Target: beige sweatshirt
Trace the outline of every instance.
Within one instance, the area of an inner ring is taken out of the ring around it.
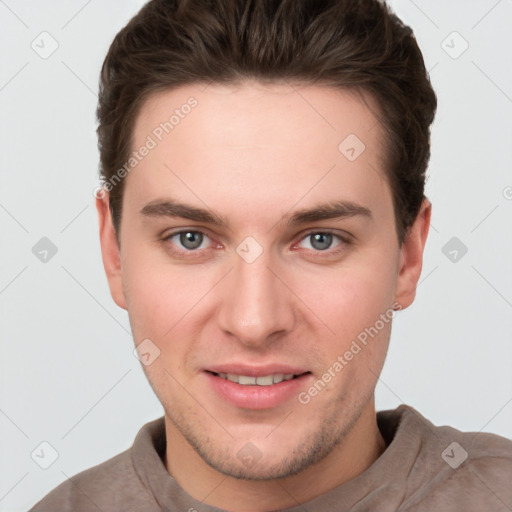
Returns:
[[[442,512],[512,512],[512,441],[496,435],[484,433],[464,433],[447,426],[436,427],[410,406],[402,405],[396,409],[377,413],[378,426],[388,446],[381,456],[363,473],[331,491],[297,507],[289,508],[287,512],[373,511]],[[103,512],[126,511],[149,512],[157,511],[210,512],[222,510],[202,503],[189,496],[168,473],[162,461],[165,450],[165,431],[163,417],[143,426],[130,449],[65,481],[32,508],[30,512]]]

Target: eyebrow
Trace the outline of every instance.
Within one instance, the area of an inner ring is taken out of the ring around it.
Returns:
[[[199,208],[172,200],[156,200],[149,203],[142,208],[140,212],[144,217],[178,217],[194,221],[206,223],[223,227],[228,227],[227,220],[208,209]]]
[[[178,202],[174,200],[167,199],[165,200],[156,200],[149,203],[142,208],[140,212],[144,217],[151,217],[155,218],[162,217],[178,217],[194,221],[206,223],[222,227],[229,227],[228,220],[209,209],[204,209]],[[311,208],[299,210],[295,212],[286,220],[286,224],[293,226],[329,219],[344,218],[358,216],[372,218],[371,211],[366,207],[347,201],[335,201],[318,205]]]
[[[366,217],[371,219],[372,217],[371,211],[366,207],[347,201],[335,201],[322,204],[309,209],[297,210],[287,222],[288,224],[293,225],[304,224],[309,222],[313,222],[330,219],[343,218],[358,216]]]

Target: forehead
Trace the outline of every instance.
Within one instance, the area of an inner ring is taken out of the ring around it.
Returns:
[[[374,115],[378,108],[370,94],[354,90],[341,90],[326,86],[316,86],[287,83],[263,84],[252,80],[238,84],[193,84],[151,95],[142,107],[134,127],[135,145],[144,142],[140,137],[150,133],[159,139],[171,134],[177,144],[244,145],[266,144],[283,146],[296,144],[299,151],[306,136],[311,143],[322,142],[322,146],[332,145],[336,148],[340,138],[352,132],[371,145],[372,141],[368,132],[375,131],[374,136],[379,133],[377,120]],[[188,126],[204,138],[191,139]]]
[[[142,202],[168,195],[198,204],[198,200],[234,208],[291,207],[296,201],[339,200],[340,193],[345,200],[357,202],[371,201],[388,188],[381,161],[382,149],[381,128],[373,113],[376,107],[371,97],[323,86],[307,86],[285,83],[268,85],[255,82],[247,82],[238,85],[194,84],[155,94],[143,105],[134,127],[133,150],[148,146],[152,147],[128,176],[125,194],[142,206]]]

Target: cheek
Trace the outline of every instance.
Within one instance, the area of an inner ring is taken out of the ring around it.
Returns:
[[[130,322],[137,343],[139,337],[160,338],[172,326],[176,312],[176,306],[183,291],[176,293],[179,288],[177,283],[171,283],[168,276],[169,272],[161,265],[156,264],[149,258],[147,253],[136,247],[126,243],[126,251],[127,257],[122,260],[122,269],[123,283]]]
[[[131,326],[136,340],[147,338],[153,339],[163,347],[184,328],[203,298],[208,295],[214,281],[211,270],[185,265],[171,265],[160,255],[155,258],[156,251],[145,251],[136,246],[130,247],[127,243],[126,252],[129,256],[122,262],[124,289]]]
[[[311,298],[311,304],[315,304],[314,313],[329,327],[330,333],[322,339],[317,348],[322,355],[323,368],[320,378],[325,384],[330,393],[325,393],[323,401],[335,403],[337,398],[355,402],[362,400],[361,396],[371,394],[384,363],[389,343],[393,315],[394,289],[394,281],[392,272],[383,272],[379,275],[366,272],[358,272],[353,268],[335,279],[317,283]]]
[[[311,279],[307,279],[308,285],[303,287],[297,295],[307,298],[306,302],[318,316],[335,334],[335,338],[346,340],[357,335],[362,330],[372,325],[378,320],[380,315],[386,313],[394,302],[396,277],[390,264],[388,269],[383,265],[379,266],[354,268],[348,267],[340,271],[326,273],[323,277],[318,275]]]
[[[327,325],[329,330],[321,329],[325,334],[317,347],[318,352],[322,354],[323,371],[336,375],[329,384],[330,390],[343,389],[343,396],[355,399],[360,391],[372,389],[380,372],[386,356],[390,335],[395,293],[396,273],[395,254],[391,250],[387,255],[385,249],[372,253],[372,258],[358,257],[358,263],[348,264],[342,268],[306,278],[307,286],[303,284],[298,296],[307,298],[307,303],[321,323]],[[354,386],[354,382],[359,382],[359,386]],[[329,375],[325,375],[326,379],[330,379]]]

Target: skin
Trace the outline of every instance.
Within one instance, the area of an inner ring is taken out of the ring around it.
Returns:
[[[199,103],[126,177],[119,247],[108,208],[108,194],[97,200],[102,256],[114,302],[128,311],[136,345],[148,338],[160,349],[160,356],[143,369],[164,408],[167,448],[164,462],[169,473],[194,498],[226,510],[254,512],[281,509],[308,501],[359,475],[382,454],[386,446],[377,426],[373,391],[387,354],[391,321],[305,405],[294,396],[275,407],[257,410],[234,406],[216,393],[205,376],[204,367],[232,362],[251,364],[288,363],[311,371],[299,391],[306,392],[350,347],[353,340],[394,306],[403,309],[412,303],[420,273],[432,206],[425,200],[402,245],[398,241],[391,193],[381,161],[383,133],[372,112],[376,107],[371,98],[325,87],[245,82],[239,85],[190,85],[151,96],[141,110],[134,128],[134,148],[140,147],[155,128],[192,95]],[[177,217],[141,215],[141,211],[150,201],[170,199],[215,213],[229,222],[229,227]],[[285,221],[298,211],[335,201],[345,201],[368,209],[369,213],[288,225]],[[355,161],[349,161],[337,148],[348,134],[356,134],[367,148]],[[179,230],[201,231],[205,236],[199,249],[186,249],[178,236],[162,240]],[[235,249],[249,235],[264,251],[250,264]],[[256,464],[246,465],[237,454],[250,441],[260,456]],[[332,245],[322,249],[309,234],[333,232]]]

